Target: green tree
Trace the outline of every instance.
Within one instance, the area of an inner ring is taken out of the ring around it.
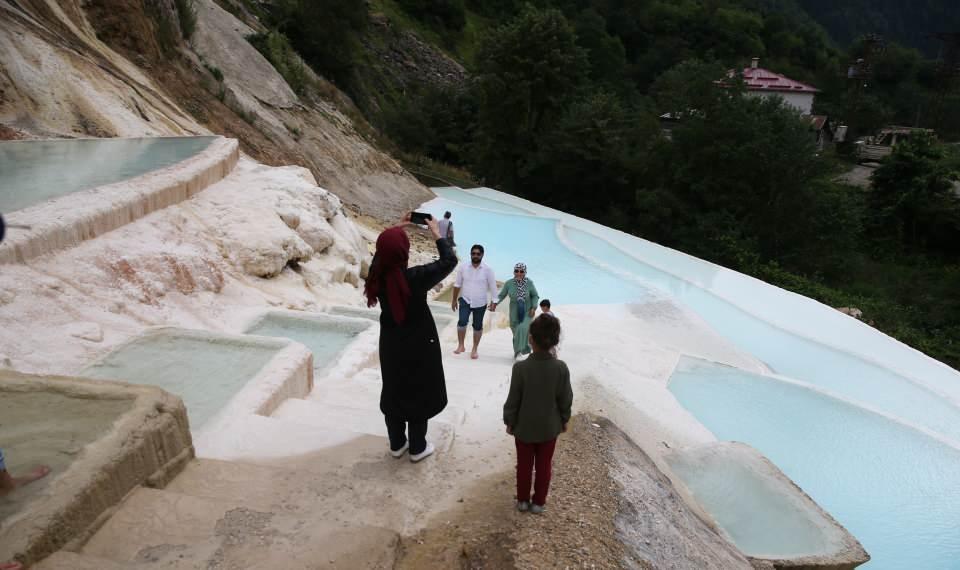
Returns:
[[[466,23],[466,15],[463,0],[397,0],[402,8],[410,14],[433,27],[450,31],[458,31],[463,29]]]
[[[272,8],[271,17],[279,31],[283,33],[301,56],[317,71],[335,81],[343,83],[348,80],[360,48],[360,40],[369,20],[366,3],[353,0],[278,0]]]
[[[911,137],[894,148],[893,152],[873,174],[870,195],[870,204],[874,231],[882,242],[893,242],[915,252],[929,247],[944,251],[957,252],[960,235],[960,201],[952,188],[951,177],[956,176],[951,171],[943,148],[931,135],[921,134]]]
[[[736,78],[729,78],[723,66],[717,63],[692,59],[680,63],[657,78],[652,87],[652,91],[656,101],[658,113],[668,113],[677,119],[693,113],[703,114],[722,103],[721,99],[729,96],[743,94],[743,83]],[[717,88],[720,81],[725,85],[723,89]]]
[[[559,10],[539,10],[528,5],[517,17],[494,30],[482,40],[478,54],[478,72],[479,106],[475,166],[489,181],[510,190],[516,189],[520,170],[527,155],[537,147],[539,137],[555,123],[566,105],[580,90],[586,80],[589,68],[586,52],[577,45],[574,30]]]
[[[522,193],[537,201],[590,218],[608,220],[618,212],[629,211],[635,189],[641,180],[649,148],[659,139],[660,129],[649,110],[625,107],[615,95],[598,93],[579,100],[569,105],[554,128],[543,136],[537,149],[528,159],[521,173]],[[626,220],[617,220],[621,226]]]
[[[401,99],[398,104],[384,111],[384,120],[387,134],[407,152],[419,154],[450,164],[461,166],[467,163],[474,134],[477,112],[475,92],[447,87],[428,86]]]
[[[710,66],[688,61],[658,81],[661,97],[673,92],[682,103],[673,109],[695,109],[683,115],[672,133],[672,142],[659,147],[659,163],[664,165],[655,178],[662,190],[672,193],[686,206],[678,223],[684,228],[677,237],[685,249],[715,260],[721,253],[727,262],[745,263],[753,251],[760,262],[775,261],[789,267],[809,270],[819,265],[821,256],[847,252],[858,242],[857,212],[828,180],[833,170],[817,156],[808,124],[778,97],[762,98],[743,95],[736,90],[713,86],[713,76],[699,76],[697,72]],[[685,88],[681,80],[685,76],[690,82]]]
[[[626,67],[625,50],[620,39],[608,33],[606,29],[606,20],[592,8],[583,11],[579,14],[574,22],[578,45],[585,49],[588,55],[590,67],[590,78],[593,83],[618,88],[626,78]]]

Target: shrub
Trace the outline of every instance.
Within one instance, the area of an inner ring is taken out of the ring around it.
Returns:
[[[175,0],[175,6],[177,11],[182,37],[187,40],[191,38],[196,29],[197,19],[196,8],[194,4],[194,0]]]
[[[295,93],[301,95],[305,92],[307,77],[303,62],[294,50],[285,35],[275,30],[249,35],[247,39],[273,66],[278,71]]]
[[[218,83],[222,83],[224,79],[222,71],[217,67],[204,62],[203,65],[214,78]]]

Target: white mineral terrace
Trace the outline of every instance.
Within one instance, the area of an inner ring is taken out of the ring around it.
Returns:
[[[349,219],[336,196],[320,188],[305,168],[268,167],[243,157],[231,168],[236,142],[219,140],[220,158],[200,155],[185,162],[209,184],[202,191],[170,190],[165,199],[119,200],[118,189],[81,192],[12,214],[11,223],[35,224],[36,242],[15,241],[0,248],[7,262],[0,270],[0,364],[17,372],[79,376],[92,370],[105,379],[132,373],[162,383],[163,369],[199,368],[221,358],[244,373],[209,389],[225,391],[211,398],[203,379],[174,374],[190,385],[167,385],[189,402],[199,397],[207,409],[190,417],[193,442],[198,458],[165,489],[137,489],[88,541],[44,568],[97,567],[98,560],[132,564],[151,552],[160,560],[207,560],[212,556],[210,531],[237,507],[268,509],[291,537],[289,559],[272,558],[274,565],[298,567],[296,555],[316,536],[334,537],[357,528],[411,533],[456,504],[465,488],[484,477],[514,469],[513,441],[503,433],[501,414],[513,359],[505,306],[488,317],[478,360],[452,354],[457,334],[448,303],[431,303],[440,333],[450,406],[429,425],[440,453],[419,465],[389,458],[379,400],[378,311],[365,308],[360,271],[368,262],[376,232]],[[575,411],[606,415],[639,444],[702,516],[716,521],[727,537],[755,559],[824,564],[857,559],[859,545],[836,524],[848,522],[803,484],[803,492],[783,477],[809,473],[790,454],[776,454],[779,439],[754,443],[773,463],[751,450],[718,443],[732,421],[729,408],[699,407],[702,382],[719,374],[734,405],[742,383],[755,382],[798,396],[796,402],[840,409],[838,416],[893,430],[930,446],[919,467],[941,482],[940,511],[910,521],[936,533],[936,525],[959,515],[960,459],[951,455],[957,373],[828,308],[726,270],[528,202],[485,190],[438,189],[438,200],[423,206],[437,215],[453,210],[459,244],[483,243],[499,279],[507,278],[514,262],[525,261],[542,297],[551,298],[564,329],[559,353],[572,372]],[[927,418],[915,418],[913,408],[871,394],[864,386],[834,378],[829,390],[779,348],[788,336],[803,360],[836,351],[842,359],[826,362],[876,372],[892,388],[933,401]],[[725,487],[757,502],[757,512],[769,517],[771,505],[792,505],[792,516],[766,544],[746,526],[734,526],[722,498]],[[960,550],[960,543],[944,535],[925,554],[923,541],[903,531],[910,549],[902,558],[875,559],[872,567],[891,568],[912,557],[931,568]],[[181,361],[164,365],[164,355],[141,343],[161,337],[174,348],[189,345]],[[870,554],[897,525],[894,515],[878,534],[856,535]],[[264,358],[232,363],[229,351],[238,346],[260,347]],[[67,200],[88,213],[56,233]],[[23,552],[23,542],[9,542],[0,526],[0,561]],[[746,401],[755,430],[768,418],[763,402]],[[818,469],[834,461],[813,449],[800,463]],[[161,176],[187,185],[191,175],[172,167]],[[57,472],[39,487],[48,499],[59,485]],[[432,260],[435,251],[412,252],[411,264]],[[717,466],[718,478],[698,478],[706,464]],[[804,531],[794,544],[783,541],[792,528]],[[162,545],[186,545],[177,552],[160,551]],[[803,312],[795,321],[775,310]],[[146,374],[131,364],[148,364],[157,363]]]
[[[91,188],[78,187],[78,191],[65,194],[50,192],[51,199],[4,213],[7,223],[30,227],[26,229],[11,228],[0,248],[0,263],[22,262],[47,253],[72,246],[120,227],[153,212],[184,200],[225,177],[235,166],[239,157],[238,142],[233,139],[215,137],[205,149],[191,157],[164,168],[148,171],[138,176]],[[101,158],[92,165],[73,161],[91,161],[96,157],[83,155],[66,161],[63,152],[51,157],[62,160],[45,164],[37,170],[51,169],[61,176],[37,175],[44,185],[64,184],[71,170],[84,169],[93,170],[88,178],[95,179],[96,170],[109,170],[112,166]],[[0,194],[16,194],[37,188],[28,171],[24,169],[17,177],[0,179]],[[4,164],[4,155],[10,155],[11,161],[19,157],[15,150],[30,145],[44,144],[43,141],[16,141],[0,143],[0,165]],[[81,146],[91,140],[64,140],[50,143],[58,147]],[[150,139],[128,139],[131,146]],[[28,203],[11,198],[11,205]],[[114,143],[123,144],[123,139],[110,139]],[[172,137],[168,140],[184,140],[184,137]],[[33,162],[43,157],[32,157]]]

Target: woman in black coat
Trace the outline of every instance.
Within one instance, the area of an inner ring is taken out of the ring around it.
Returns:
[[[445,278],[457,265],[458,261],[448,241],[441,238],[436,220],[427,220],[427,225],[436,242],[440,259],[429,264],[408,268],[409,240],[404,230],[410,219],[408,214],[400,226],[389,228],[380,234],[364,291],[370,307],[381,304],[379,352],[383,383],[379,407],[385,416],[392,456],[399,458],[409,449],[411,461],[418,461],[432,454],[435,448],[426,439],[427,421],[446,408],[447,399],[438,333],[426,299],[427,292]]]

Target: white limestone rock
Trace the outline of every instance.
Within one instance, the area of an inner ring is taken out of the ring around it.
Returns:
[[[99,324],[92,322],[79,322],[69,324],[63,327],[65,333],[73,337],[98,343],[103,341],[103,330]]]
[[[281,219],[290,229],[297,230],[301,222],[299,213],[291,208],[280,208],[277,212]]]
[[[245,273],[255,276],[267,278],[278,275],[290,261],[306,261],[313,255],[313,249],[296,234],[288,230],[288,233],[274,235],[248,236],[249,239],[232,243],[237,262]]]
[[[0,289],[0,306],[6,305],[11,303],[15,300],[16,296],[16,292],[12,290]]]
[[[322,218],[310,216],[296,228],[298,234],[305,242],[311,246],[316,253],[323,253],[336,241],[336,235],[332,227]]]

